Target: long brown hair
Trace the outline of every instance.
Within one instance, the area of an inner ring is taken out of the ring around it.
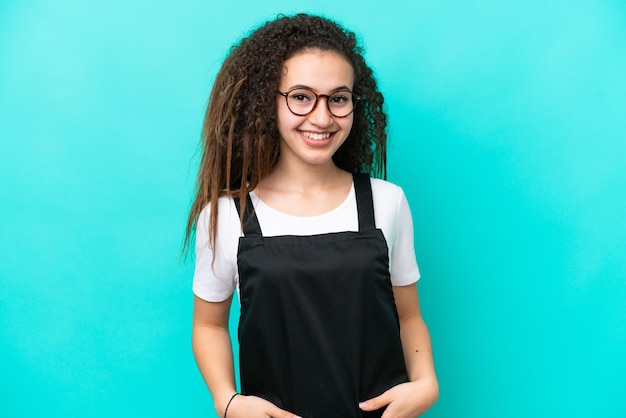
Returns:
[[[361,98],[355,111],[353,125],[349,136],[332,158],[338,167],[350,172],[366,172],[376,177],[386,178],[386,132],[387,118],[383,108],[383,96],[379,91],[372,71],[366,64],[354,33],[323,17],[299,14],[291,17],[282,15],[258,28],[232,48],[216,78],[209,99],[202,130],[202,155],[196,183],[195,197],[188,218],[183,251],[188,250],[192,240],[199,214],[209,204],[211,208],[208,228],[210,248],[215,248],[218,213],[217,200],[222,195],[238,197],[244,211],[247,192],[254,189],[276,166],[279,156],[279,136],[276,119],[276,95],[284,62],[297,53],[310,49],[337,52],[351,63],[355,74],[354,91]]]

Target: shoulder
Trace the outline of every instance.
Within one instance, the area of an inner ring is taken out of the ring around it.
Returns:
[[[232,197],[226,196],[219,196],[217,203],[217,229],[218,235],[221,230],[227,229],[230,230],[238,230],[240,225],[239,220],[239,216]],[[207,204],[201,211],[198,217],[197,224],[197,232],[203,231],[204,232],[208,232],[208,228],[212,209],[211,204]]]
[[[401,208],[406,200],[404,193],[401,187],[395,184],[385,180],[375,178],[371,178],[372,197],[377,224],[384,229],[389,228],[394,229],[396,226],[396,221]]]
[[[385,180],[372,178],[371,182],[373,203],[377,225],[392,230],[405,227],[412,222],[411,213],[407,199],[403,190],[400,186]]]
[[[371,184],[373,199],[376,201],[387,201],[387,203],[398,202],[404,195],[403,189],[399,186],[395,184],[388,181],[376,178],[371,178]]]
[[[223,216],[223,214],[228,213],[235,211],[236,213],[236,208],[234,204],[233,198],[225,195],[218,198],[217,203],[218,216]],[[209,203],[202,209],[199,215],[198,219],[208,219],[212,210],[211,204]]]

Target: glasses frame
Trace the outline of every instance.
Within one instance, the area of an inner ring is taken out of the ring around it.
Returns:
[[[319,94],[313,90],[309,88],[300,87],[296,87],[291,89],[286,92],[277,91],[277,93],[285,98],[285,102],[287,106],[291,113],[297,116],[307,116],[313,112],[317,107],[320,98],[325,98],[326,104],[328,110],[334,117],[339,118],[343,118],[347,117],[352,114],[355,110],[358,104],[361,99],[361,97],[356,94],[348,89],[342,89],[335,92],[331,94]],[[316,99],[311,110],[305,113],[298,113],[293,111],[289,105],[288,97],[290,93],[297,90],[305,90],[309,91],[314,94]],[[341,116],[334,114],[330,107],[330,103],[328,99],[332,96],[341,92],[348,93],[352,95],[353,105],[352,110],[345,115]]]

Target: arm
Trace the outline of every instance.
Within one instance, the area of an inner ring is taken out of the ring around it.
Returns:
[[[423,413],[433,405],[437,399],[439,394],[438,384],[435,372],[430,335],[420,311],[417,286],[415,284],[404,286],[394,286],[393,290],[400,321],[401,338],[408,375],[410,382],[398,385],[380,395],[361,404],[361,409],[368,411],[375,410],[387,405],[383,418],[392,417],[415,417]]]

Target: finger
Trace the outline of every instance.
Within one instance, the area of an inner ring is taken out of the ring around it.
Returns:
[[[388,392],[384,392],[384,393],[378,396],[365,401],[359,403],[359,408],[364,411],[370,411],[377,410],[383,407],[388,405],[391,401],[391,399],[389,399]]]
[[[390,403],[388,407],[384,410],[382,416],[381,414],[381,418],[388,418],[402,416],[406,416],[406,414],[400,414],[401,411],[397,408],[395,403]]]
[[[269,415],[272,418],[303,418],[290,412],[284,410],[274,405],[273,404],[270,412]]]

